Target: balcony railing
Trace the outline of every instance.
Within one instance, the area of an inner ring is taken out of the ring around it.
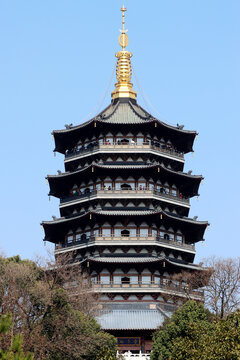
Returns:
[[[183,242],[167,239],[161,236],[120,236],[114,235],[116,236],[94,236],[71,242],[72,243],[56,244],[55,249],[57,250],[67,248],[73,248],[81,246],[92,245],[133,245],[149,244],[154,245],[167,245],[174,248],[178,249],[185,250],[195,251],[195,244],[187,244]]]
[[[136,143],[132,144],[133,143],[127,144],[107,144],[109,143],[98,144],[94,143],[93,145],[88,145],[86,148],[76,149],[72,151],[68,151],[65,155],[66,159],[73,157],[77,155],[82,155],[94,152],[98,150],[111,151],[123,151],[121,150],[128,151],[126,150],[135,151],[139,151],[148,149],[150,150],[154,150],[163,154],[165,154],[170,155],[179,159],[184,159],[184,154],[174,149],[169,146],[168,147],[164,145],[159,144],[159,146],[146,142],[147,143],[140,144]]]
[[[149,354],[145,354],[140,351],[138,354],[133,354],[130,352],[124,352],[124,354],[120,354],[117,350],[117,358],[124,360],[150,360],[151,355]]]
[[[117,350],[117,358],[124,360],[150,360],[151,355],[149,354],[145,354],[140,351],[138,354],[133,354],[130,352],[124,352],[124,354],[120,354]]]
[[[184,285],[176,284],[173,281],[169,280],[165,280],[165,284],[156,283],[152,282],[144,282],[126,283],[114,282],[104,283],[100,282],[93,284],[93,286],[96,290],[101,289],[125,289],[123,290],[131,289],[135,290],[140,289],[145,290],[143,289],[156,290],[160,290],[173,293],[183,293],[187,295],[204,296],[204,291],[202,290],[198,290],[190,288],[188,285]]]
[[[66,197],[60,199],[60,203],[62,204],[76,200],[81,199],[92,197],[97,195],[98,196],[109,197],[119,195],[133,195],[141,197],[146,197],[150,195],[154,195],[160,198],[168,200],[172,200],[183,203],[184,204],[189,204],[189,199],[177,194],[175,195],[166,193],[156,190],[146,190],[148,189],[142,190],[138,189],[132,190],[125,190],[121,189],[121,190],[112,189],[106,190],[108,189],[104,190],[92,190],[80,194],[70,195]]]

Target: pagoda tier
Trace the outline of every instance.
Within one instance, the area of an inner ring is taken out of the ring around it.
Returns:
[[[184,158],[182,153],[178,153],[174,150],[166,149],[166,145],[161,145],[165,148],[161,148],[159,143],[150,144],[150,142],[137,145],[137,143],[131,144],[109,144],[108,140],[102,144],[98,144],[96,140],[92,139],[92,146],[82,148],[66,155],[64,163],[66,172],[70,171],[71,172],[86,166],[91,163],[99,163],[99,161],[106,163],[119,164],[128,162],[135,163],[162,163],[166,167],[176,171],[183,171],[184,163]]]
[[[81,214],[75,214],[70,217],[56,219],[52,221],[46,221],[42,222],[45,232],[45,241],[49,241],[58,244],[64,244],[67,240],[69,229],[72,235],[77,231],[81,234],[86,234],[86,227],[88,227],[88,237],[94,236],[97,226],[101,228],[105,221],[110,222],[109,229],[112,229],[106,234],[110,237],[114,233],[112,226],[121,220],[122,224],[121,226],[123,231],[126,230],[127,224],[134,220],[135,224],[136,233],[137,235],[137,226],[139,227],[144,222],[149,224],[144,226],[147,230],[146,236],[148,236],[150,230],[155,230],[154,233],[157,236],[163,225],[167,233],[167,229],[171,228],[173,233],[179,230],[184,234],[186,244],[191,244],[203,240],[203,236],[206,228],[208,226],[208,222],[178,216],[175,214],[171,214],[161,210],[160,211],[148,210],[97,210]],[[97,230],[100,236],[104,235],[102,231]],[[154,225],[149,230],[150,224]],[[73,237],[71,244],[74,245]],[[113,246],[114,244],[114,235],[113,237]],[[122,237],[126,237],[124,233]],[[83,230],[78,231],[79,228]]]
[[[85,184],[85,189],[93,180],[96,186],[100,185],[100,189],[104,189],[104,181],[112,188],[114,188],[114,182],[122,183],[120,185],[128,184],[127,179],[131,176],[132,178],[131,182],[133,187],[138,187],[138,181],[141,187],[148,188],[150,184],[157,186],[157,182],[162,185],[166,182],[177,187],[179,192],[185,197],[189,198],[198,195],[198,190],[200,183],[204,178],[200,175],[192,175],[188,173],[178,172],[169,169],[162,165],[158,164],[151,165],[147,164],[132,164],[127,162],[123,165],[118,165],[104,164],[106,165],[93,164],[73,172],[64,173],[57,175],[48,175],[47,179],[49,182],[50,190],[49,195],[63,198],[70,195],[73,189],[74,185],[80,185],[83,181]],[[118,176],[122,178],[122,180],[117,180]],[[141,180],[142,176],[146,181]],[[159,186],[159,188],[163,188],[165,186]]]
[[[193,151],[192,146],[197,133],[196,131],[191,131],[183,130],[181,126],[175,127],[158,120],[137,104],[135,100],[128,98],[122,98],[117,100],[113,100],[109,106],[94,118],[80,125],[74,127],[70,126],[64,130],[56,130],[52,132],[55,142],[55,151],[65,154],[66,152],[70,152],[76,150],[79,142],[86,142],[89,138],[89,134],[100,141],[103,133],[107,137],[109,133],[117,139],[119,132],[122,132],[123,126],[126,134],[131,133],[135,134],[140,133],[145,134],[145,141],[150,138],[154,141],[158,141],[165,140],[166,142],[170,140],[174,147],[178,152],[187,153]]]

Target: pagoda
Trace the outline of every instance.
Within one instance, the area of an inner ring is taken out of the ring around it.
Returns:
[[[100,309],[97,320],[104,329],[117,337],[119,351],[151,352],[151,335],[176,308],[190,298],[203,302],[203,292],[195,287],[190,287],[184,281],[176,280],[177,276],[182,273],[196,274],[205,271],[202,267],[193,263],[195,255],[195,243],[202,241],[208,222],[189,217],[190,199],[197,195],[203,176],[184,172],[184,155],[193,151],[193,143],[196,136],[196,131],[183,130],[183,126],[171,126],[154,117],[137,103],[137,95],[131,82],[132,69],[131,64],[132,53],[127,51],[128,39],[125,28],[125,6],[122,10],[122,29],[118,40],[122,50],[116,53],[117,61],[116,71],[117,81],[110,105],[89,121],[76,126],[69,125],[63,130],[53,131],[55,143],[55,151],[64,155],[65,172],[47,176],[50,188],[49,195],[60,199],[60,218],[42,222],[45,233],[44,240],[55,244],[55,258],[68,253],[72,264],[80,267],[88,273],[94,291],[99,295]]]

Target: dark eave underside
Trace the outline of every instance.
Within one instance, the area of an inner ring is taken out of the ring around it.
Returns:
[[[98,177],[109,175],[126,177],[129,176],[140,176],[144,175],[155,180],[159,179],[163,182],[167,181],[169,183],[171,182],[176,185],[183,194],[191,197],[197,195],[200,183],[203,178],[201,175],[192,175],[171,170],[160,165],[128,165],[124,166],[120,165],[98,165],[94,164],[80,170],[59,175],[47,176],[49,182],[50,190],[49,194],[53,196],[60,197],[68,196],[71,188],[77,183],[85,182],[91,179]]]
[[[202,240],[205,230],[209,223],[205,221],[198,221],[184,217],[179,216],[162,211],[138,211],[140,210],[132,211],[122,211],[116,210],[108,211],[100,210],[77,215],[66,218],[60,218],[53,221],[46,221],[42,222],[45,233],[45,241],[49,241],[55,243],[64,243],[65,239],[65,236],[70,229],[74,231],[80,226],[84,226],[87,222],[92,225],[105,222],[108,216],[109,221],[116,222],[119,220],[128,218],[130,221],[134,220],[139,222],[146,221],[150,223],[154,222],[159,226],[164,225],[166,229],[171,227],[177,230],[180,229],[185,235],[185,239],[186,243],[194,243]]]

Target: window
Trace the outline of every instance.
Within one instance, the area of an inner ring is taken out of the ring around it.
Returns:
[[[91,278],[91,282],[92,284],[96,284],[97,282],[97,276],[92,276]]]
[[[130,276],[130,283],[133,284],[138,284],[138,276]]]
[[[148,235],[148,228],[140,228],[140,236],[147,237]]]
[[[164,238],[165,233],[162,231],[160,231],[160,238]]]
[[[145,181],[141,181],[139,182],[138,183],[138,190],[145,190],[146,186],[146,182]]]
[[[104,190],[112,190],[112,182],[111,182],[107,181],[109,182],[104,182]]]
[[[79,233],[77,234],[76,235],[76,241],[80,241],[81,239],[81,234]]]
[[[182,243],[182,235],[177,235],[176,238],[177,242]]]
[[[72,191],[73,196],[75,196],[79,195],[79,192],[77,188],[74,188]]]
[[[114,274],[113,279],[114,284],[120,284],[121,282],[122,277],[121,276],[117,276],[115,275]]]
[[[153,229],[152,230],[152,237],[157,237],[157,230]]]
[[[99,236],[99,229],[94,229],[93,232],[93,236]]]
[[[112,145],[113,141],[113,138],[109,137],[107,137],[106,140],[106,144],[108,145]]]
[[[125,145],[129,143],[129,139],[125,138],[121,140],[121,144]]]
[[[84,234],[81,234],[81,241],[84,241],[82,242],[86,241],[87,237],[86,233],[82,233]]]
[[[132,188],[130,184],[124,183],[125,184],[121,184],[121,190],[132,190]]]
[[[109,228],[103,228],[102,231],[102,236],[111,236],[111,229]]]
[[[108,275],[101,275],[100,278],[101,284],[110,284],[110,276]]]
[[[70,244],[72,243],[74,238],[73,235],[74,234],[70,235],[67,235],[67,243]]]
[[[143,275],[142,278],[142,284],[150,284],[151,282],[151,276],[149,275]]]
[[[101,184],[99,183],[97,184],[96,185],[96,190],[101,190]]]
[[[175,196],[177,195],[177,193],[176,189],[172,189],[172,195]]]
[[[144,138],[142,137],[137,137],[137,143],[138,145],[142,145],[144,141]]]
[[[170,238],[169,235],[165,233],[164,235],[164,239],[167,240],[171,239]]]
[[[121,283],[124,284],[130,284],[130,278],[128,277],[122,277],[121,279]]]
[[[122,230],[121,232],[121,236],[124,237],[129,237],[130,235],[130,231],[125,229],[126,230]]]

